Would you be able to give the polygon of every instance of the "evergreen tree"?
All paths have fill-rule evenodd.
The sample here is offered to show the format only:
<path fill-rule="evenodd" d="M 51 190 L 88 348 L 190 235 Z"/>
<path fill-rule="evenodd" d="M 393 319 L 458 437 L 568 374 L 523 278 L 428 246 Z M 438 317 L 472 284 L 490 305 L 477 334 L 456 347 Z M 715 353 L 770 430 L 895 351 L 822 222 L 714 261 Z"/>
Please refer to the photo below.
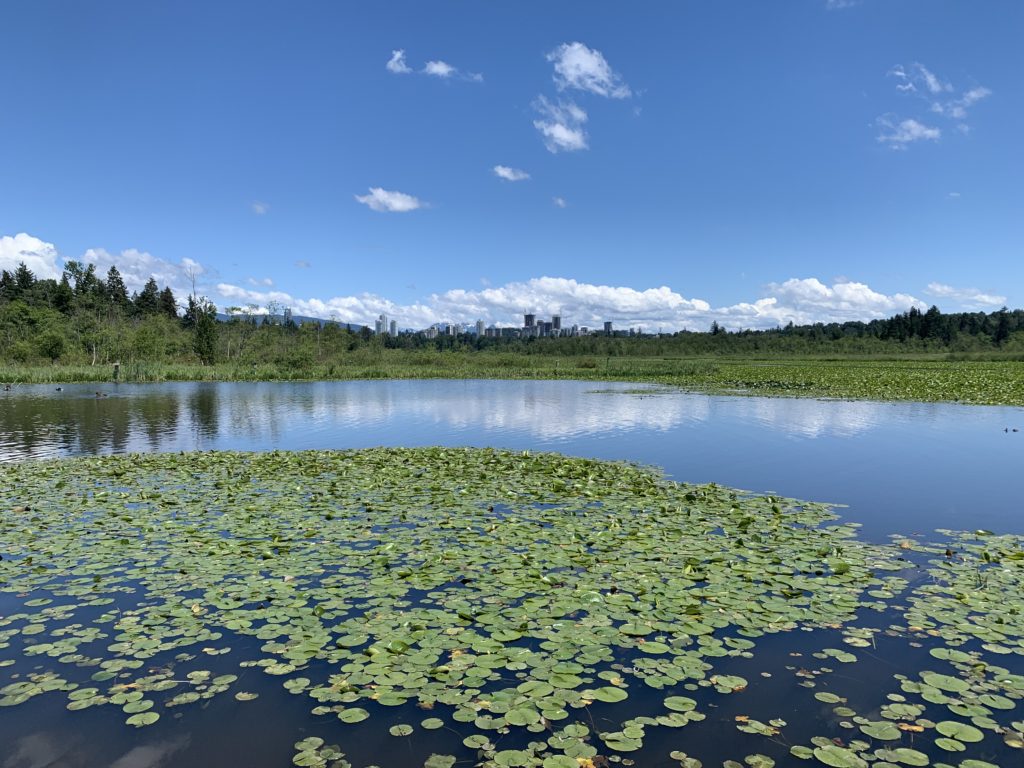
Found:
<path fill-rule="evenodd" d="M 189 296 L 185 319 L 186 323 L 190 323 L 195 330 L 193 349 L 204 365 L 209 365 L 215 362 L 217 332 L 216 307 L 204 297 L 198 300 L 193 296 Z"/>
<path fill-rule="evenodd" d="M 0 274 L 0 298 L 10 300 L 14 298 L 16 291 L 16 286 L 13 274 L 4 269 Z"/>
<path fill-rule="evenodd" d="M 72 311 L 74 295 L 68 279 L 67 273 L 64 273 L 53 294 L 53 307 L 65 315 L 70 315 Z"/>
<path fill-rule="evenodd" d="M 998 319 L 993 339 L 997 345 L 1001 345 L 1009 339 L 1010 333 L 1010 321 L 1007 307 L 1003 306 L 997 314 Z"/>
<path fill-rule="evenodd" d="M 159 289 L 155 279 L 151 277 L 145 285 L 142 291 L 133 297 L 133 303 L 136 314 L 146 316 L 160 312 L 159 293 Z"/>
<path fill-rule="evenodd" d="M 178 310 L 175 297 L 171 288 L 167 286 L 159 293 L 159 311 L 171 318 L 178 319 Z"/>
<path fill-rule="evenodd" d="M 32 289 L 36 281 L 34 274 L 29 270 L 24 262 L 20 262 L 14 274 L 14 279 L 18 294 L 23 297 Z"/>
<path fill-rule="evenodd" d="M 111 266 L 107 274 L 105 284 L 105 295 L 111 307 L 121 311 L 126 310 L 129 305 L 129 301 L 127 289 L 120 273 L 115 266 Z"/>

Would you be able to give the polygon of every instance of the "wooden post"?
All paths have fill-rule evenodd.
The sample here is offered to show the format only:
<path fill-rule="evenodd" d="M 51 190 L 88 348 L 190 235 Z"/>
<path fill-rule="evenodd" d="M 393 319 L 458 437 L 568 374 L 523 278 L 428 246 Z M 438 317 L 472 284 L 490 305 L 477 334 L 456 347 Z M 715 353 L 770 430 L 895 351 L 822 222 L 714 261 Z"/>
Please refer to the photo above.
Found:
<path fill-rule="evenodd" d="M 113 379 L 115 382 L 119 380 L 120 366 L 121 365 L 119 361 L 113 363 Z"/>

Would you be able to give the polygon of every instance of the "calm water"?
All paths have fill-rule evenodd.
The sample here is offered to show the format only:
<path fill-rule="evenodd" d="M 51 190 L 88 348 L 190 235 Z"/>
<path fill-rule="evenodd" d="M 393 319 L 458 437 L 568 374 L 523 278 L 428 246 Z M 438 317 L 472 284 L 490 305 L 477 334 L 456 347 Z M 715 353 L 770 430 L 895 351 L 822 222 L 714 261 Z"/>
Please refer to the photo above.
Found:
<path fill-rule="evenodd" d="M 890 533 L 924 532 L 943 527 L 1023 532 L 1020 471 L 1024 463 L 1024 409 L 948 405 L 725 397 L 644 390 L 635 386 L 565 382 L 426 381 L 375 382 L 107 385 L 98 399 L 95 385 L 21 386 L 0 395 L 0 461 L 137 451 L 321 449 L 392 445 L 465 445 L 553 451 L 657 465 L 679 481 L 708 482 L 848 505 L 842 514 L 863 524 L 864 537 L 882 541 Z M 399 709 L 372 716 L 365 727 L 341 726 L 331 735 L 311 719 L 309 697 L 284 695 L 280 681 L 247 669 L 238 685 L 262 696 L 240 707 L 229 695 L 218 696 L 204 709 L 182 708 L 179 721 L 169 716 L 150 729 L 127 729 L 116 706 L 68 713 L 63 694 L 40 696 L 28 704 L 0 710 L 1 768 L 208 766 L 289 766 L 293 742 L 312 733 L 340 743 L 355 764 L 420 768 L 425 754 L 452 751 L 451 732 L 418 730 L 411 742 L 386 735 L 388 725 L 418 721 L 427 713 Z M 763 719 L 783 715 L 795 726 L 786 731 L 795 744 L 823 732 L 817 709 L 792 713 L 778 703 L 793 697 L 794 677 L 779 671 L 794 652 L 821 646 L 820 633 L 788 633 L 760 639 L 753 659 L 723 659 L 716 672 L 755 678 L 768 668 L 776 674 L 760 686 Z M 734 716 L 753 713 L 750 697 L 730 696 L 699 730 L 701 743 L 690 750 L 710 767 L 736 755 Z M 880 639 L 877 666 L 859 664 L 856 671 L 866 696 L 891 683 L 891 674 L 913 666 L 906 644 Z M 636 765 L 678 766 L 664 755 L 679 746 L 680 731 L 651 728 Z M 655 713 L 664 693 L 636 697 L 634 714 Z M 260 641 L 238 636 L 234 651 L 258 659 Z M 209 670 L 237 671 L 233 660 L 210 658 Z M 794 762 L 781 747 L 771 752 L 783 765 Z M 46 664 L 40 659 L 18 663 L 23 672 Z M 602 704 L 594 705 L 592 714 L 601 726 Z M 0 596 L 0 616 L 13 605 Z"/>
<path fill-rule="evenodd" d="M 436 445 L 485 446 L 552 451 L 598 458 L 624 459 L 659 466 L 675 479 L 692 482 L 715 482 L 745 489 L 849 505 L 844 514 L 864 524 L 864 535 L 871 538 L 948 527 L 1024 532 L 1020 470 L 1024 463 L 1024 409 L 915 403 L 885 403 L 769 398 L 721 397 L 680 393 L 636 394 L 636 385 L 576 382 L 433 381 L 167 384 L 103 386 L 106 397 L 96 398 L 96 385 L 22 386 L 0 395 L 0 461 L 142 451 L 323 449 L 394 445 Z"/>

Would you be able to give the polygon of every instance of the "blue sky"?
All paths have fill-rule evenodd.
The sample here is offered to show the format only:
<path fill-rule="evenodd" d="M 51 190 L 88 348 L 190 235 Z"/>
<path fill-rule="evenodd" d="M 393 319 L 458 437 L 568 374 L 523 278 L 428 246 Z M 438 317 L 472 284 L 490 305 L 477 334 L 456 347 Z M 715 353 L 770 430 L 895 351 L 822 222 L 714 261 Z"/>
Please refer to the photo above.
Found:
<path fill-rule="evenodd" d="M 475 3 L 465 2 L 60 2 L 9 0 L 0 7 L 5 57 L 0 79 L 0 267 L 24 260 L 41 276 L 58 272 L 65 258 L 117 264 L 136 285 L 151 274 L 183 291 L 190 268 L 199 274 L 199 288 L 222 306 L 279 303 L 300 312 L 365 323 L 384 311 L 410 328 L 437 321 L 519 322 L 522 311 L 562 312 L 567 322 L 701 328 L 716 319 L 731 327 L 764 327 L 783 322 L 886 316 L 916 303 L 952 310 L 1024 305 L 1024 45 L 1024 3 L 938 0 Z"/>

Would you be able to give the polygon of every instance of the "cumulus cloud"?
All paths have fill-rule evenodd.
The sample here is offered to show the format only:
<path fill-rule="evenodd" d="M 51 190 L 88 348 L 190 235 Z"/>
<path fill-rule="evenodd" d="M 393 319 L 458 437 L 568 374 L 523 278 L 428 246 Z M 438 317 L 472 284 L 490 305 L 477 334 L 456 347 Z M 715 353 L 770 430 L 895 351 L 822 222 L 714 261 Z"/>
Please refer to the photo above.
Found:
<path fill-rule="evenodd" d="M 534 109 L 540 114 L 540 118 L 534 120 L 534 126 L 542 135 L 546 148 L 553 153 L 564 151 L 576 151 L 588 148 L 587 134 L 583 127 L 588 117 L 586 112 L 573 102 L 552 102 L 542 95 L 533 104 Z"/>
<path fill-rule="evenodd" d="M 387 70 L 396 74 L 407 74 L 413 71 L 406 62 L 404 49 L 398 49 L 392 51 L 391 57 L 385 65 Z"/>
<path fill-rule="evenodd" d="M 837 282 L 830 286 L 814 278 L 794 279 L 766 286 L 764 297 L 719 308 L 700 298 L 687 298 L 666 286 L 643 289 L 621 286 L 596 285 L 558 277 L 542 277 L 495 287 L 487 285 L 477 290 L 456 289 L 433 294 L 421 301 L 403 306 L 376 294 L 304 299 L 279 291 L 259 291 L 221 282 L 216 290 L 232 304 L 240 301 L 265 307 L 269 301 L 292 308 L 296 314 L 335 319 L 352 324 L 370 324 L 381 312 L 396 318 L 404 326 L 423 328 L 438 322 L 472 323 L 479 319 L 500 325 L 519 326 L 525 311 L 545 315 L 560 311 L 564 323 L 599 328 L 606 319 L 621 327 L 705 330 L 714 320 L 728 329 L 767 328 L 792 322 L 796 324 L 881 318 L 916 307 L 924 309 L 927 305 L 910 295 L 899 293 L 887 296 L 859 282 Z"/>
<path fill-rule="evenodd" d="M 941 135 L 941 129 L 923 124 L 914 119 L 905 119 L 895 123 L 891 117 L 884 116 L 877 119 L 876 123 L 880 130 L 877 141 L 890 146 L 894 149 L 900 150 L 904 149 L 910 144 L 917 141 L 926 140 L 937 141 Z"/>
<path fill-rule="evenodd" d="M 127 249 L 115 254 L 101 248 L 90 248 L 83 254 L 81 261 L 96 264 L 96 271 L 99 276 L 104 276 L 111 266 L 116 266 L 129 290 L 139 291 L 151 277 L 156 280 L 159 285 L 169 285 L 178 297 L 192 293 L 194 279 L 196 292 L 201 294 L 205 292 L 207 285 L 206 281 L 212 276 L 211 271 L 197 261 L 187 257 L 176 263 L 154 256 L 147 252 L 134 249 Z"/>
<path fill-rule="evenodd" d="M 509 181 L 521 181 L 531 179 L 530 174 L 523 170 L 501 165 L 495 165 L 493 169 L 494 174 L 500 178 Z"/>
<path fill-rule="evenodd" d="M 936 298 L 953 300 L 965 308 L 979 310 L 997 308 L 1006 304 L 1007 297 L 983 292 L 976 288 L 957 288 L 949 285 L 936 282 L 932 282 L 925 288 L 925 293 Z"/>
<path fill-rule="evenodd" d="M 271 287 L 274 285 L 274 281 L 270 277 L 260 278 L 254 278 L 250 277 L 247 282 L 251 285 L 259 287 Z"/>
<path fill-rule="evenodd" d="M 175 263 L 136 249 L 125 249 L 116 254 L 101 248 L 91 248 L 75 259 L 86 264 L 93 264 L 97 275 L 102 279 L 113 265 L 117 267 L 129 291 L 139 291 L 152 276 L 161 286 L 169 285 L 176 295 L 183 296 L 192 292 L 194 279 L 197 292 L 202 293 L 208 289 L 208 281 L 215 273 L 196 260 L 186 257 Z M 14 236 L 0 236 L 0 269 L 11 271 L 17 268 L 19 262 L 24 262 L 38 279 L 60 279 L 66 260 L 54 245 L 25 233 L 21 233 Z"/>
<path fill-rule="evenodd" d="M 591 48 L 580 42 L 562 44 L 548 54 L 546 59 L 554 64 L 554 81 L 559 90 L 573 89 L 585 91 L 611 98 L 627 98 L 631 96 L 631 90 L 618 73 L 614 72 L 600 51 Z"/>
<path fill-rule="evenodd" d="M 251 211 L 257 215 L 264 215 L 269 212 L 270 206 L 268 203 L 260 201 L 255 201 L 251 203 Z"/>
<path fill-rule="evenodd" d="M 561 208 L 566 208 L 568 204 L 564 198 L 559 196 L 552 197 L 552 202 L 556 207 Z"/>
<path fill-rule="evenodd" d="M 54 245 L 25 233 L 19 233 L 13 236 L 0 236 L 0 269 L 13 273 L 18 267 L 20 263 L 24 263 L 37 279 L 55 279 L 60 277 L 63 268 L 57 265 L 59 254 Z"/>
<path fill-rule="evenodd" d="M 366 205 L 372 210 L 380 212 L 408 212 L 425 207 L 425 203 L 414 196 L 401 192 L 388 190 L 378 187 L 370 187 L 368 195 L 354 195 L 355 199 L 359 202 Z"/>
<path fill-rule="evenodd" d="M 423 72 L 425 74 L 442 78 L 448 78 L 457 72 L 456 68 L 441 60 L 429 61 L 424 65 Z"/>

